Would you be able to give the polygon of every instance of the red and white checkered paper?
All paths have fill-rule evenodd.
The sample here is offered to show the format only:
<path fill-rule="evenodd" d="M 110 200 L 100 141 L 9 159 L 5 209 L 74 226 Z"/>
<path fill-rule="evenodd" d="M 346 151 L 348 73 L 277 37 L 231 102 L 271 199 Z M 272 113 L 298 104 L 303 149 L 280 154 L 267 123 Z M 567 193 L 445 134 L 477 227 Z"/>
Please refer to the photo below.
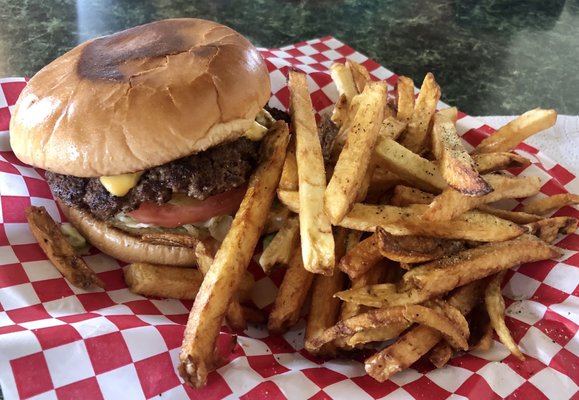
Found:
<path fill-rule="evenodd" d="M 62 219 L 41 171 L 22 164 L 9 149 L 9 114 L 26 80 L 17 78 L 0 80 L 0 380 L 6 399 L 23 398 L 141 399 L 162 395 L 163 399 L 199 398 L 294 399 L 448 398 L 490 399 L 506 397 L 532 399 L 551 398 L 564 399 L 576 396 L 579 380 L 578 360 L 579 350 L 578 326 L 579 236 L 571 234 L 557 244 L 565 250 L 562 259 L 527 264 L 510 272 L 504 290 L 507 301 L 507 323 L 527 358 L 524 362 L 517 360 L 496 340 L 490 352 L 465 354 L 452 359 L 447 367 L 438 370 L 422 362 L 381 384 L 366 376 L 361 362 L 343 359 L 324 362 L 309 355 L 303 349 L 303 323 L 282 336 L 271 336 L 263 326 L 252 326 L 240 336 L 227 364 L 210 374 L 207 388 L 197 391 L 184 386 L 175 369 L 190 302 L 147 299 L 129 292 L 123 280 L 122 264 L 96 251 L 84 258 L 106 284 L 106 290 L 80 290 L 68 284 L 50 264 L 28 230 L 23 210 L 29 205 L 45 206 L 56 220 Z M 271 75 L 273 96 L 270 105 L 286 108 L 289 99 L 285 76 L 289 68 L 297 68 L 309 74 L 310 91 L 317 112 L 330 107 L 337 94 L 328 72 L 330 64 L 348 57 L 365 65 L 375 78 L 387 80 L 392 87 L 398 79 L 396 75 L 332 37 L 326 37 L 278 49 L 261 49 Z M 522 145 L 517 151 L 534 161 L 525 171 L 516 171 L 540 176 L 544 184 L 540 192 L 548 195 L 570 191 L 579 192 L 579 182 L 574 175 L 530 146 Z M 256 273 L 256 294 L 252 299 L 257 306 L 265 308 L 272 303 L 281 275 L 279 271 L 267 278 L 254 266 L 250 269 Z M 462 114 L 458 124 L 460 132 L 470 145 L 475 145 L 493 130 Z M 567 207 L 556 214 L 579 217 L 577 209 Z M 231 343 L 231 335 L 224 328 L 218 342 Z"/>

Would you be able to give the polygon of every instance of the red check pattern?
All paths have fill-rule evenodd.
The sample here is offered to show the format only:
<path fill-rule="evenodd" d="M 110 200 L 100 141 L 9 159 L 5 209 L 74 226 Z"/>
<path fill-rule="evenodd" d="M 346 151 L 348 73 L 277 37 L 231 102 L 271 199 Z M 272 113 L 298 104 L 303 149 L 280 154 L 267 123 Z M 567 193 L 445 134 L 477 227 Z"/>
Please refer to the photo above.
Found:
<path fill-rule="evenodd" d="M 121 264 L 107 256 L 96 252 L 84 258 L 107 284 L 107 290 L 84 291 L 70 286 L 46 260 L 27 228 L 23 210 L 29 204 L 44 205 L 56 220 L 62 219 L 40 171 L 22 164 L 9 149 L 9 115 L 26 80 L 17 78 L 0 80 L 0 381 L 6 399 L 25 398 L 141 399 L 162 395 L 162 399 L 218 399 L 225 398 L 264 399 L 301 399 L 446 398 L 452 395 L 478 399 L 501 398 L 564 399 L 576 396 L 578 384 L 579 324 L 579 235 L 573 234 L 558 243 L 566 251 L 562 259 L 524 265 L 510 273 L 504 289 L 507 300 L 507 322 L 527 358 L 525 362 L 518 361 L 497 341 L 489 352 L 460 355 L 438 371 L 423 362 L 381 384 L 365 375 L 362 363 L 346 360 L 321 361 L 310 356 L 303 350 L 303 323 L 281 337 L 270 336 L 264 326 L 252 326 L 235 340 L 225 329 L 219 337 L 219 346 L 228 363 L 210 375 L 208 387 L 196 391 L 184 386 L 174 370 L 190 303 L 170 300 L 150 300 L 130 293 L 123 282 Z M 386 79 L 392 87 L 398 79 L 396 75 L 330 36 L 278 49 L 261 49 L 272 79 L 272 106 L 286 108 L 289 101 L 285 75 L 291 67 L 307 72 L 315 109 L 321 113 L 331 106 L 337 94 L 328 73 L 331 63 L 350 58 L 366 66 L 375 79 Z M 512 172 L 539 175 L 544 183 L 542 193 L 579 192 L 579 183 L 574 175 L 530 146 L 524 145 L 517 151 L 534 161 L 527 169 Z M 253 303 L 267 310 L 272 303 L 280 276 L 267 277 L 252 265 L 257 281 Z M 474 146 L 494 130 L 461 113 L 458 129 L 466 142 Z M 567 207 L 557 214 L 579 217 L 576 208 Z"/>

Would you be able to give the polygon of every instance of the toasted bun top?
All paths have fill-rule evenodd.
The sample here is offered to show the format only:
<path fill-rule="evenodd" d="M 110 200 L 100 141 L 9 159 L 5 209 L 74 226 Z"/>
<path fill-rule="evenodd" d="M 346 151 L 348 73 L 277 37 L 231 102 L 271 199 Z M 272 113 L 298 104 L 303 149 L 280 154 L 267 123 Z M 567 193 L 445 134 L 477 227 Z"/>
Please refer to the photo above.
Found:
<path fill-rule="evenodd" d="M 237 139 L 250 125 L 256 114 L 270 97 L 269 75 L 264 61 L 251 43 L 234 30 L 214 22 L 196 19 L 171 19 L 140 26 L 83 43 L 46 66 L 33 77 L 23 91 L 16 105 L 10 124 L 10 139 L 13 152 L 24 162 L 58 173 L 83 177 L 122 174 L 147 169 L 206 149 L 221 142 Z"/>

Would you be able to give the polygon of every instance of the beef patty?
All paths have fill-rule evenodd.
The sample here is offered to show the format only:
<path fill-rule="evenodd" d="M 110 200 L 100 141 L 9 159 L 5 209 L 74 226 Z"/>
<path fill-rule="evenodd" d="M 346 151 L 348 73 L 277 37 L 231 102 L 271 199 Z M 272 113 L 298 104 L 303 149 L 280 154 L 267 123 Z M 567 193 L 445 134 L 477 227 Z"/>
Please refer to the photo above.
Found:
<path fill-rule="evenodd" d="M 68 206 L 88 211 L 101 220 L 107 220 L 122 211 L 127 212 L 134 210 L 143 202 L 165 203 L 171 199 L 173 193 L 185 193 L 189 196 L 200 200 L 239 187 L 245 183 L 256 166 L 259 158 L 259 143 L 244 138 L 217 146 L 203 152 L 176 160 L 163 165 L 146 170 L 135 187 L 131 189 L 127 195 L 120 197 L 114 196 L 107 191 L 98 178 L 83 178 L 46 172 L 46 178 L 54 196 Z"/>

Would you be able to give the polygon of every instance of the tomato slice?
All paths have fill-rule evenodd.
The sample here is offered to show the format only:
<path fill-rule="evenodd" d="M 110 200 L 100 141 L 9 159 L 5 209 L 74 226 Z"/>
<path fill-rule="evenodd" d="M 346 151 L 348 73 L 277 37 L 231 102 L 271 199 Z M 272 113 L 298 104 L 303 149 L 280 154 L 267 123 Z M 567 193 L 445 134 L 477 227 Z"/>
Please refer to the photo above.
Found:
<path fill-rule="evenodd" d="M 173 228 L 186 224 L 201 222 L 206 221 L 213 217 L 233 213 L 238 209 L 246 190 L 246 185 L 208 198 L 204 200 L 188 199 L 184 202 L 159 204 L 148 202 L 142 203 L 139 208 L 127 214 L 138 222 L 157 225 L 162 227 Z"/>

